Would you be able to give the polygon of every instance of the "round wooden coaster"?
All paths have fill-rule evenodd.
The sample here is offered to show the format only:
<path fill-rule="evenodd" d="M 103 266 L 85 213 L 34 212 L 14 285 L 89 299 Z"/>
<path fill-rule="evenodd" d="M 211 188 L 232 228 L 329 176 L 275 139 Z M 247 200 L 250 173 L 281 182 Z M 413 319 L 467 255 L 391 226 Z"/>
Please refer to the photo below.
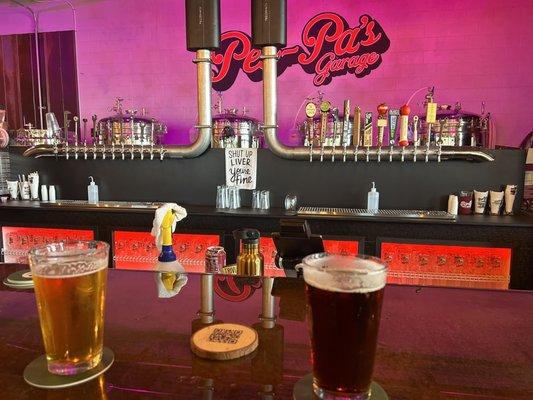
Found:
<path fill-rule="evenodd" d="M 199 330 L 191 338 L 191 349 L 193 353 L 200 357 L 215 360 L 229 360 L 241 357 L 251 353 L 258 347 L 258 333 L 253 329 L 239 324 L 223 323 L 221 324 L 214 324 Z"/>

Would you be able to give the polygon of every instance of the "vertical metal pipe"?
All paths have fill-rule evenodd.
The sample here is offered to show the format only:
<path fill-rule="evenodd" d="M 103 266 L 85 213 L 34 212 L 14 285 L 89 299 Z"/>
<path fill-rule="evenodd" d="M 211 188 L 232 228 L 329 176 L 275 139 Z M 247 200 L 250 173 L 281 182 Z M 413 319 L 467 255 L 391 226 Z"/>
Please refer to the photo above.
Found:
<path fill-rule="evenodd" d="M 35 52 L 36 60 L 37 76 L 38 98 L 39 106 L 38 108 L 40 125 L 40 129 L 44 129 L 43 120 L 43 112 L 42 93 L 41 82 L 40 59 L 38 32 L 39 34 L 38 26 L 38 18 L 34 14 L 35 22 Z"/>
<path fill-rule="evenodd" d="M 201 276 L 201 303 L 199 315 L 203 324 L 212 324 L 214 320 L 214 309 L 213 286 L 213 282 L 214 276 L 211 274 L 206 274 Z"/>
<path fill-rule="evenodd" d="M 271 149 L 274 153 L 278 153 L 276 146 L 280 143 L 276 138 L 277 124 L 277 57 L 276 59 L 277 50 L 275 46 L 266 46 L 262 48 L 263 68 L 263 119 L 264 123 L 263 127 L 265 138 Z"/>
<path fill-rule="evenodd" d="M 196 142 L 201 142 L 203 148 L 206 141 L 208 147 L 211 139 L 211 128 L 212 124 L 211 109 L 211 64 L 210 60 L 211 54 L 211 50 L 202 49 L 196 51 L 196 61 L 198 70 L 197 89 L 198 122 L 199 136 L 199 140 Z"/>
<path fill-rule="evenodd" d="M 274 297 L 271 293 L 273 288 L 274 278 L 270 277 L 263 277 L 262 294 L 262 307 L 261 320 L 263 328 L 272 329 L 275 325 L 275 304 Z"/>
<path fill-rule="evenodd" d="M 13 0 L 11 1 L 29 11 L 32 16 L 34 20 L 35 50 L 35 55 L 37 71 L 38 100 L 39 104 L 38 108 L 40 127 L 40 129 L 43 129 L 43 113 L 42 115 L 43 107 L 42 103 L 41 82 L 40 59 L 39 52 L 39 46 L 38 35 L 39 31 L 38 26 L 38 17 L 36 13 L 30 7 L 23 4 L 17 0 Z"/>

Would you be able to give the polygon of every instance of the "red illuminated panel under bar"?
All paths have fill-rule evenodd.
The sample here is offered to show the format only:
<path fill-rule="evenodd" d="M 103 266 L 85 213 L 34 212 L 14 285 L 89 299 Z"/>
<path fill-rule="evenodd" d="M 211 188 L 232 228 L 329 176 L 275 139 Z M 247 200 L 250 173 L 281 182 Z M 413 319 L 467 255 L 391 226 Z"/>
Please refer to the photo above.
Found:
<path fill-rule="evenodd" d="M 260 247 L 264 257 L 265 269 L 269 276 L 285 276 L 282 270 L 276 267 L 275 264 L 276 248 L 273 239 L 269 237 L 260 237 Z M 359 248 L 359 242 L 355 240 L 354 241 L 346 240 L 323 240 L 325 251 L 334 253 L 347 254 L 358 254 Z M 276 273 L 277 270 L 280 274 Z"/>
<path fill-rule="evenodd" d="M 155 245 L 154 237 L 148 232 L 115 231 L 113 235 L 114 261 L 115 268 L 120 269 L 153 270 L 159 253 Z M 219 235 L 213 234 L 201 234 L 173 233 L 174 250 L 179 261 L 188 272 L 204 272 L 205 268 L 205 252 L 208 247 L 219 245 L 220 241 Z"/>
<path fill-rule="evenodd" d="M 27 264 L 27 254 L 30 249 L 34 247 L 40 246 L 45 244 L 68 240 L 94 240 L 94 232 L 91 230 L 83 230 L 54 228 L 20 227 L 2 227 L 2 233 L 4 262 L 9 263 L 18 263 Z"/>
<path fill-rule="evenodd" d="M 511 257 L 511 248 L 478 247 L 466 246 L 397 243 L 383 242 L 381 246 L 381 258 L 389 264 L 389 283 L 424 285 L 507 289 L 509 284 Z"/>

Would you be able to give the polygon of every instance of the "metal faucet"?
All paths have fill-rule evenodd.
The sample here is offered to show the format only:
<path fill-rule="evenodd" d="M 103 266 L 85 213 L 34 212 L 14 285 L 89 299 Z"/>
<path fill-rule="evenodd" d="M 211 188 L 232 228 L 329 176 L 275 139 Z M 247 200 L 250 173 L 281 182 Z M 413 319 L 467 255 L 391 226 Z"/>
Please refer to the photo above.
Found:
<path fill-rule="evenodd" d="M 383 146 L 379 145 L 377 155 L 377 161 L 380 162 L 381 162 L 382 147 Z"/>
<path fill-rule="evenodd" d="M 401 162 L 404 162 L 405 160 L 405 146 L 402 146 L 401 155 Z"/>
<path fill-rule="evenodd" d="M 125 148 L 124 141 L 122 141 L 121 146 L 121 155 L 123 161 L 125 158 Z"/>
<path fill-rule="evenodd" d="M 359 145 L 360 144 L 356 144 L 354 151 L 354 162 L 358 162 Z"/>
<path fill-rule="evenodd" d="M 394 145 L 392 144 L 391 143 L 389 154 L 389 162 L 392 162 L 393 160 L 394 149 Z"/>
<path fill-rule="evenodd" d="M 84 159 L 87 160 L 87 144 L 85 140 L 84 142 L 84 146 L 83 150 L 84 154 Z"/>
<path fill-rule="evenodd" d="M 102 159 L 105 160 L 106 156 L 106 152 L 105 143 L 103 143 L 102 146 Z"/>
<path fill-rule="evenodd" d="M 369 162 L 370 148 L 370 146 L 367 146 L 366 149 L 365 154 L 366 152 L 366 162 Z"/>

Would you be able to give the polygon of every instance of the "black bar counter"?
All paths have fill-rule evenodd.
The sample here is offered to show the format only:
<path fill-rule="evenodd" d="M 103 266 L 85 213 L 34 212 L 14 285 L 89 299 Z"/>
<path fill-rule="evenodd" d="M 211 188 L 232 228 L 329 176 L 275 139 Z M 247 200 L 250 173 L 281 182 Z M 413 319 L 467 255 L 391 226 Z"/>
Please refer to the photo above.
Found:
<path fill-rule="evenodd" d="M 56 399 L 225 399 L 238 400 L 261 399 L 291 400 L 294 383 L 311 371 L 308 331 L 305 320 L 304 280 L 295 278 L 275 278 L 272 290 L 275 304 L 276 324 L 271 330 L 263 327 L 259 318 L 262 305 L 262 278 L 246 278 L 215 276 L 215 317 L 218 321 L 238 323 L 253 327 L 259 333 L 259 348 L 249 356 L 228 362 L 202 360 L 190 352 L 190 335 L 201 325 L 197 315 L 200 305 L 200 274 L 188 274 L 188 282 L 174 298 L 158 298 L 155 272 L 110 270 L 108 277 L 104 344 L 115 352 L 115 364 L 100 378 L 74 388 L 50 391 L 33 388 L 24 382 L 22 375 L 26 365 L 44 352 L 33 291 L 14 291 L 2 285 L 0 289 L 0 382 L 3 398 L 23 400 Z M 472 399 L 497 399 L 530 400 L 533 396 L 533 346 L 527 333 L 533 330 L 530 311 L 533 307 L 533 292 L 418 287 L 387 285 L 385 292 L 374 377 L 388 393 L 390 399 L 429 400 Z M 1 279 L 22 266 L 0 265 Z M 240 293 L 229 290 L 230 286 L 240 288 Z M 227 279 L 233 279 L 235 285 L 225 285 Z M 243 300 L 245 288 L 250 295 Z"/>
<path fill-rule="evenodd" d="M 361 239 L 365 246 L 360 252 L 369 255 L 380 255 L 380 243 L 385 240 L 413 243 L 457 245 L 474 245 L 512 248 L 510 289 L 533 289 L 533 216 L 526 214 L 511 216 L 458 216 L 456 220 L 419 219 L 380 217 L 299 216 L 276 207 L 264 213 L 245 208 L 229 212 L 221 212 L 210 206 L 185 206 L 189 216 L 178 224 L 177 232 L 204 233 L 213 233 L 221 235 L 223 244 L 226 248 L 229 258 L 233 253 L 234 246 L 232 230 L 250 226 L 259 229 L 264 236 L 279 230 L 279 219 L 284 218 L 294 218 L 307 219 L 313 232 L 330 238 Z M 0 206 L 0 226 L 24 226 L 92 229 L 96 239 L 112 243 L 114 231 L 124 230 L 137 231 L 147 231 L 151 229 L 154 210 L 149 208 L 74 206 L 61 207 L 45 203 L 22 201 L 10 201 Z"/>

